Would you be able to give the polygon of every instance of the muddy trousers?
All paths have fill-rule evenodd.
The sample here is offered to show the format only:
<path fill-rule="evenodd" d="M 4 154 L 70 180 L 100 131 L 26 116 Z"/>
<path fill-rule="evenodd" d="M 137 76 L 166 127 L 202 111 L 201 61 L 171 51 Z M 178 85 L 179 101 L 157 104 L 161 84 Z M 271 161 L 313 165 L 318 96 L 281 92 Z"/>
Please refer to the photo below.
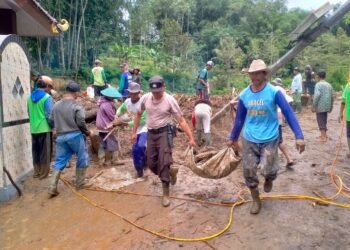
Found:
<path fill-rule="evenodd" d="M 163 129 L 165 130 L 159 133 L 148 131 L 147 138 L 147 165 L 154 174 L 158 175 L 162 182 L 169 183 L 170 181 L 170 176 L 169 171 L 171 166 L 173 162 L 172 154 L 172 150 L 168 142 L 167 133 L 167 129 Z"/>
<path fill-rule="evenodd" d="M 141 133 L 137 135 L 137 139 L 135 144 L 132 147 L 132 155 L 134 166 L 137 172 L 143 172 L 144 169 L 146 165 L 146 151 L 147 137 L 147 133 L 145 132 L 146 133 Z"/>
<path fill-rule="evenodd" d="M 52 146 L 51 131 L 46 133 L 32 134 L 32 151 L 34 170 L 34 176 L 44 178 L 48 176 L 50 170 L 50 166 L 52 151 Z"/>
<path fill-rule="evenodd" d="M 264 143 L 255 143 L 248 141 L 243 138 L 242 141 L 243 158 L 242 159 L 243 168 L 243 172 L 246 184 L 250 188 L 255 188 L 259 185 L 259 180 L 257 174 L 258 167 L 261 171 L 261 174 L 268 180 L 272 181 L 276 179 L 279 168 L 278 155 L 278 151 L 279 139 Z"/>

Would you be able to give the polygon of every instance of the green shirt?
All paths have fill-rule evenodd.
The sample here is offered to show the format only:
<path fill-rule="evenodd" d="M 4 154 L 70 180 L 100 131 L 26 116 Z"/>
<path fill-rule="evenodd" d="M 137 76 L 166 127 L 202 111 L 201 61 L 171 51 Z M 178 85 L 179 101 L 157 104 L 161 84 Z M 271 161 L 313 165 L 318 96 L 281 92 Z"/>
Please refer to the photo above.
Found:
<path fill-rule="evenodd" d="M 117 111 L 117 115 L 120 116 L 126 113 L 129 113 L 132 117 L 131 116 L 132 120 L 129 122 L 129 126 L 133 128 L 134 124 L 133 118 L 134 116 L 138 111 L 141 105 L 140 100 L 136 103 L 132 103 L 130 98 L 127 98 L 118 109 Z M 137 134 L 147 132 L 146 121 L 147 116 L 146 112 L 142 112 L 142 115 L 141 115 L 139 127 L 137 129 Z"/>
<path fill-rule="evenodd" d="M 31 97 L 28 98 L 28 107 L 30 124 L 30 128 L 31 134 L 33 134 L 46 133 L 51 131 L 49 124 L 45 115 L 45 102 L 49 97 L 50 99 L 50 95 L 47 94 L 36 103 L 34 103 L 31 99 Z"/>
<path fill-rule="evenodd" d="M 93 85 L 98 86 L 104 86 L 107 81 L 106 78 L 103 67 L 94 67 L 92 70 L 93 81 Z"/>
<path fill-rule="evenodd" d="M 343 92 L 342 99 L 342 104 L 343 102 L 346 106 L 345 107 L 345 115 L 346 121 L 350 121 L 350 104 L 349 106 L 350 98 L 350 84 L 347 84 Z"/>

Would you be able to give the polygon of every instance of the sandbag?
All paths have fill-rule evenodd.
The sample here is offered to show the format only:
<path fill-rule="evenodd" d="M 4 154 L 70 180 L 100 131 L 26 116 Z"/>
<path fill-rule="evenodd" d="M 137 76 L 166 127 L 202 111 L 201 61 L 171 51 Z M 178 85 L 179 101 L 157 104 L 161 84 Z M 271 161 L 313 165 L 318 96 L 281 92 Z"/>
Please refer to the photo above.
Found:
<path fill-rule="evenodd" d="M 230 147 L 224 148 L 219 151 L 209 159 L 202 163 L 195 163 L 195 156 L 192 148 L 188 147 L 185 152 L 185 157 L 184 161 L 186 166 L 191 169 L 194 173 L 201 177 L 205 178 L 214 179 L 218 179 L 223 178 L 227 176 L 235 170 L 239 164 L 241 159 L 235 154 L 234 150 Z"/>

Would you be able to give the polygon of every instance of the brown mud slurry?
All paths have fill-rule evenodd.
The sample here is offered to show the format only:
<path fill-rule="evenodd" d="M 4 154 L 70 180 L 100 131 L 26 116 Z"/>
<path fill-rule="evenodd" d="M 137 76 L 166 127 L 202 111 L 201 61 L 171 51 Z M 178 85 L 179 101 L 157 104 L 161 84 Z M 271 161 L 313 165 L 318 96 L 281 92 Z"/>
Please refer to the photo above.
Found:
<path fill-rule="evenodd" d="M 31 177 L 24 181 L 24 196 L 0 205 L 0 249 L 180 249 L 350 249 L 350 210 L 331 206 L 314 206 L 311 201 L 299 201 L 274 199 L 263 201 L 263 206 L 260 214 L 255 216 L 249 215 L 249 203 L 235 208 L 232 227 L 220 237 L 204 242 L 187 243 L 165 240 L 149 234 L 102 210 L 94 207 L 75 195 L 60 182 L 59 187 L 60 195 L 52 200 L 47 198 L 48 180 L 40 181 Z M 223 229 L 228 221 L 229 208 L 172 199 L 170 208 L 162 208 L 160 198 L 136 196 L 112 193 L 105 193 L 83 190 L 82 193 L 101 205 L 124 216 L 142 226 L 175 237 L 199 237 L 209 235 Z M 293 171 L 287 171 L 284 166 L 286 161 L 281 157 L 281 172 L 274 184 L 272 194 L 298 194 L 313 195 L 313 191 L 327 195 L 335 194 L 336 190 L 330 182 L 328 173 L 335 151 L 336 143 L 340 130 L 337 118 L 339 104 L 338 102 L 329 120 L 329 134 L 330 140 L 326 143 L 319 143 L 317 139 L 319 135 L 314 114 L 306 108 L 299 117 L 305 136 L 307 147 L 303 155 L 298 155 L 295 149 L 293 135 L 288 127 L 284 127 L 284 139 L 296 163 Z M 244 186 L 241 167 L 226 178 L 218 180 L 209 180 L 198 177 L 185 167 L 181 167 L 179 173 L 177 186 L 171 187 L 171 195 L 180 196 L 219 202 L 223 200 L 236 199 L 238 190 Z M 147 181 L 135 183 L 122 189 L 139 193 L 160 194 L 161 186 L 156 177 L 150 176 Z M 221 148 L 230 129 L 231 123 L 229 118 L 224 118 L 213 130 L 215 147 Z M 343 176 L 344 182 L 350 186 L 350 178 L 342 172 L 350 172 L 349 160 L 345 158 L 346 145 L 339 156 L 336 172 Z M 175 160 L 180 159 L 181 153 L 185 151 L 187 139 L 181 133 L 175 141 Z M 100 170 L 94 162 L 88 171 L 90 177 Z M 65 169 L 65 176 L 69 179 L 74 173 L 74 168 Z M 129 131 L 122 139 L 122 145 L 128 145 Z M 133 174 L 132 164 L 128 163 L 123 169 Z M 338 202 L 350 202 L 347 198 L 336 198 Z M 342 141 L 345 146 L 345 136 Z"/>

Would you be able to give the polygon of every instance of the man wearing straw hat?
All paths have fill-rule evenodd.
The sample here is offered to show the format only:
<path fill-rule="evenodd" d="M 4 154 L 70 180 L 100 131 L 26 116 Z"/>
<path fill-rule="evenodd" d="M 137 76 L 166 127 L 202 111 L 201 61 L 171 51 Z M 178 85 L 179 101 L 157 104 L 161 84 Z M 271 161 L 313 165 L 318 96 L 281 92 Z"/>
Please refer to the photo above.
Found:
<path fill-rule="evenodd" d="M 97 104 L 98 108 L 97 111 L 96 122 L 96 126 L 98 130 L 99 134 L 100 142 L 100 146 L 98 151 L 99 165 L 100 167 L 114 164 L 117 158 L 116 154 L 118 149 L 118 142 L 116 138 L 113 133 L 109 133 L 113 128 L 113 123 L 115 119 L 116 108 L 115 106 L 114 99 L 121 98 L 122 96 L 115 87 L 109 87 L 101 91 L 101 95 L 102 95 Z"/>
<path fill-rule="evenodd" d="M 160 76 L 154 76 L 149 80 L 149 84 L 151 92 L 143 96 L 140 101 L 140 106 L 135 116 L 132 134 L 132 143 L 135 144 L 137 136 L 136 132 L 140 124 L 141 115 L 145 110 L 147 113 L 146 124 L 148 129 L 147 140 L 147 165 L 154 174 L 158 175 L 162 182 L 163 192 L 162 206 L 167 207 L 170 205 L 169 194 L 169 182 L 173 185 L 176 183 L 176 177 L 178 169 L 171 167 L 173 161 L 172 156 L 173 140 L 174 128 L 172 125 L 172 119 L 175 118 L 189 139 L 189 144 L 192 146 L 196 146 L 192 133 L 186 121 L 182 116 L 182 112 L 175 98 L 165 92 L 165 80 Z"/>
<path fill-rule="evenodd" d="M 144 170 L 146 166 L 146 151 L 147 135 L 146 116 L 146 112 L 143 112 L 140 119 L 140 123 L 136 130 L 137 136 L 135 144 L 132 145 L 132 156 L 134 165 L 136 172 L 137 177 L 140 178 L 144 176 Z M 118 108 L 117 112 L 117 116 L 120 117 L 126 114 L 130 114 L 133 118 L 134 117 L 141 105 L 140 101 L 141 95 L 140 96 L 141 91 L 140 84 L 135 82 L 130 83 L 128 88 L 129 98 L 124 101 L 122 105 Z M 134 121 L 132 120 L 128 123 L 131 128 L 134 126 Z"/>
<path fill-rule="evenodd" d="M 269 71 L 264 61 L 259 59 L 253 61 L 248 69 L 248 73 L 252 83 L 240 93 L 236 116 L 230 138 L 229 144 L 239 149 L 238 141 L 241 131 L 243 128 L 242 143 L 242 149 L 243 157 L 242 162 L 245 181 L 250 190 L 253 201 L 250 211 L 251 214 L 258 214 L 261 208 L 261 204 L 258 187 L 259 181 L 257 174 L 258 165 L 260 166 L 262 175 L 265 177 L 264 191 L 269 192 L 272 190 L 273 182 L 276 178 L 279 169 L 278 160 L 279 132 L 278 130 L 279 124 L 277 110 L 279 106 L 289 125 L 295 134 L 296 140 L 296 147 L 299 152 L 303 152 L 305 148 L 304 137 L 296 117 L 290 106 L 281 92 L 267 82 L 266 78 Z"/>

